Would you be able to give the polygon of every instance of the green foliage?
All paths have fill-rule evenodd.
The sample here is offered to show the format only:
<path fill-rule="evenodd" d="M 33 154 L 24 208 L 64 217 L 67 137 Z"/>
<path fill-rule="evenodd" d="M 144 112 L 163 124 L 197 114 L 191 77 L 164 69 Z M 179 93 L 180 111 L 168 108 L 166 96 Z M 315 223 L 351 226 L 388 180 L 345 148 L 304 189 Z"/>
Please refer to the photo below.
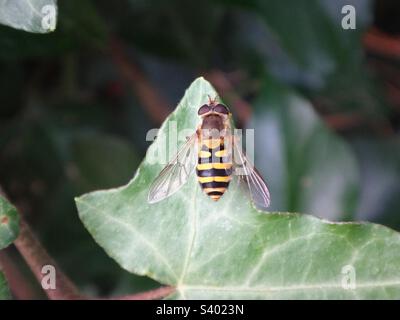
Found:
<path fill-rule="evenodd" d="M 66 53 L 75 52 L 81 52 L 88 48 L 104 48 L 107 37 L 106 24 L 99 16 L 93 2 L 86 0 L 71 0 L 61 2 L 58 7 L 57 26 L 56 30 L 45 35 L 34 33 L 29 33 L 6 27 L 0 26 L 0 45 L 2 49 L 0 53 L 0 58 L 7 60 L 14 60 L 34 58 L 38 59 L 45 58 L 49 59 L 53 57 L 62 59 Z"/>
<path fill-rule="evenodd" d="M 55 22 L 57 11 L 57 0 L 15 0 L 11 1 L 5 0 L 0 0 L 0 23 L 14 28 L 36 33 L 47 33 L 53 31 L 55 27 Z M 49 13 L 54 15 L 54 27 L 49 24 L 44 24 L 43 20 Z M 48 10 L 52 10 L 52 13 Z"/>
<path fill-rule="evenodd" d="M 400 298 L 400 235 L 386 227 L 365 223 L 332 223 L 309 216 L 292 213 L 264 212 L 256 210 L 234 182 L 217 204 L 202 194 L 194 175 L 180 191 L 164 201 L 151 205 L 146 202 L 149 186 L 164 165 L 151 163 L 149 156 L 156 154 L 165 155 L 169 123 L 175 120 L 179 129 L 194 128 L 198 120 L 196 112 L 199 105 L 207 101 L 207 95 L 215 96 L 216 92 L 208 82 L 199 77 L 189 88 L 177 108 L 162 125 L 156 141 L 150 147 L 147 155 L 134 177 L 125 187 L 89 193 L 76 199 L 80 218 L 96 241 L 125 269 L 135 274 L 146 275 L 164 284 L 175 286 L 177 291 L 168 298 L 186 299 L 271 298 L 326 299 L 365 298 Z M 355 290 L 346 290 L 342 285 L 344 268 L 349 265 L 355 268 L 356 276 Z"/>
<path fill-rule="evenodd" d="M 13 242 L 17 236 L 19 231 L 19 227 L 18 222 L 19 224 L 18 214 L 16 208 L 12 205 L 5 199 L 0 195 L 0 250 L 3 249 Z"/>
<path fill-rule="evenodd" d="M 19 230 L 19 224 L 18 214 L 16 208 L 0 195 L 0 250 L 4 249 L 13 242 L 16 238 L 18 234 Z M 9 297 L 9 293 L 4 275 L 2 274 L 0 268 L 0 299 L 5 299 Z"/>
<path fill-rule="evenodd" d="M 352 151 L 344 140 L 332 132 L 318 116 L 309 102 L 278 82 L 266 77 L 261 92 L 254 105 L 255 111 L 253 119 L 247 127 L 255 129 L 255 154 L 257 166 L 267 179 L 271 187 L 271 192 L 275 195 L 272 205 L 272 210 L 277 210 L 307 212 L 323 218 L 338 220 L 350 218 L 356 209 L 359 186 L 358 165 Z"/>

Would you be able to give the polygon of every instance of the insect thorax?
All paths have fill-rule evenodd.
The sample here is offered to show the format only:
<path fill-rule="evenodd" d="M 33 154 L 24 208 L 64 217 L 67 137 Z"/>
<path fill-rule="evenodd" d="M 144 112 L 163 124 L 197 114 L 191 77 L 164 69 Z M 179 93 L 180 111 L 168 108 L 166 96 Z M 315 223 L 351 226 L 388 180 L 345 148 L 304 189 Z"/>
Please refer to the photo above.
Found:
<path fill-rule="evenodd" d="M 224 129 L 224 121 L 222 117 L 218 115 L 214 114 L 207 116 L 203 119 L 201 126 L 201 128 L 203 131 L 212 130 L 216 130 L 220 131 Z"/>

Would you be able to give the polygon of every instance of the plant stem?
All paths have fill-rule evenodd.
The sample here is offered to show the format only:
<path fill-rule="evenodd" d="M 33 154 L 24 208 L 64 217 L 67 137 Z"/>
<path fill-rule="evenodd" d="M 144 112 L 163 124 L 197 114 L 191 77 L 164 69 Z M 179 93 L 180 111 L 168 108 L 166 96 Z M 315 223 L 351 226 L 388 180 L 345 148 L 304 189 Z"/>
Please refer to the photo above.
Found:
<path fill-rule="evenodd" d="M 165 286 L 156 289 L 140 293 L 129 295 L 122 296 L 118 297 L 113 297 L 108 300 L 151 300 L 160 299 L 165 297 L 175 291 L 175 288 L 170 286 Z"/>
<path fill-rule="evenodd" d="M 14 263 L 13 259 L 8 255 L 7 249 L 0 251 L 0 264 L 5 275 L 12 293 L 15 298 L 19 300 L 29 300 L 38 298 L 37 292 L 30 282 L 21 271 L 18 266 Z"/>
<path fill-rule="evenodd" d="M 385 57 L 394 58 L 400 58 L 400 42 L 397 36 L 392 36 L 385 33 L 376 28 L 372 28 L 366 32 L 363 38 L 363 43 L 367 50 L 371 52 Z"/>
<path fill-rule="evenodd" d="M 17 248 L 37 279 L 40 284 L 45 274 L 42 274 L 42 270 L 43 266 L 48 265 L 54 266 L 56 271 L 55 280 L 55 289 L 44 289 L 49 299 L 65 300 L 78 299 L 84 299 L 84 297 L 79 294 L 77 289 L 71 281 L 60 269 L 42 246 L 21 215 L 20 218 L 20 232 L 18 237 L 14 243 Z"/>

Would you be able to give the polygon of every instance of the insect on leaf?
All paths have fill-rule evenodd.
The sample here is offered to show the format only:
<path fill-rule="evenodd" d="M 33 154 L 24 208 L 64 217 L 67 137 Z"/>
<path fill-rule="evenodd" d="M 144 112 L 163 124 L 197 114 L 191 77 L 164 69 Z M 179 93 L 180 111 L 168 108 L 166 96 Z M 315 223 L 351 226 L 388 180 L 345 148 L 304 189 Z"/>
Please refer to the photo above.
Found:
<path fill-rule="evenodd" d="M 77 198 L 76 202 L 81 220 L 99 245 L 126 270 L 139 275 L 146 275 L 166 285 L 174 286 L 177 290 L 167 298 L 182 299 L 335 299 L 400 298 L 400 235 L 387 227 L 366 223 L 332 223 L 307 215 L 274 212 L 268 213 L 258 211 L 234 182 L 218 202 L 212 201 L 201 191 L 194 174 L 179 191 L 159 203 L 149 204 L 147 198 L 149 187 L 169 159 L 164 159 L 163 163 L 154 163 L 154 154 L 166 155 L 166 141 L 169 137 L 169 126 L 174 122 L 179 130 L 195 128 L 198 123 L 197 110 L 209 97 L 217 94 L 211 85 L 202 77 L 192 83 L 177 108 L 167 119 L 162 126 L 155 142 L 150 146 L 146 157 L 133 178 L 127 185 L 120 188 L 93 192 Z"/>

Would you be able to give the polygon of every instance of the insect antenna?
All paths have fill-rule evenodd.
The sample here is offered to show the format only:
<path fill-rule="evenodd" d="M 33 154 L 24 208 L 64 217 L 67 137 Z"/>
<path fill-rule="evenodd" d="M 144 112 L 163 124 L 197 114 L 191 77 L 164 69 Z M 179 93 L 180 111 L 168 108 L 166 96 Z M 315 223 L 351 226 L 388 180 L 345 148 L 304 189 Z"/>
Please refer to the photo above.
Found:
<path fill-rule="evenodd" d="M 218 97 L 218 96 L 217 94 L 213 100 L 210 95 L 207 95 L 209 99 L 209 105 L 215 105 L 216 101 Z"/>

